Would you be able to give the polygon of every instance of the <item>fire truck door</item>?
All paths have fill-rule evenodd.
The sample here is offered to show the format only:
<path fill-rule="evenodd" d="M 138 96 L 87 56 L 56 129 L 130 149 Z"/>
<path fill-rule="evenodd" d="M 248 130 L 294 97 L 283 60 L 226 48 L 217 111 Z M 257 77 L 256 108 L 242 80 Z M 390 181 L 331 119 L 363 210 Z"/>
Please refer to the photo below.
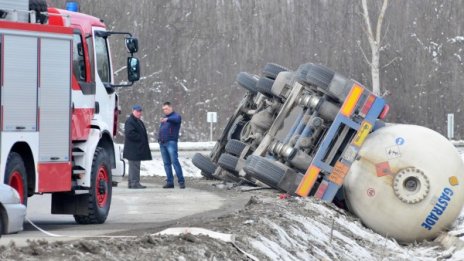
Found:
<path fill-rule="evenodd" d="M 63 162 L 70 161 L 70 130 L 71 84 L 71 39 L 57 39 L 41 38 L 40 43 L 40 100 L 39 98 L 40 115 L 39 148 L 40 162 Z"/>
<path fill-rule="evenodd" d="M 37 38 L 32 36 L 4 35 L 4 85 L 2 91 L 2 100 L 4 121 L 3 124 L 3 131 L 37 131 L 37 49 L 38 47 Z"/>

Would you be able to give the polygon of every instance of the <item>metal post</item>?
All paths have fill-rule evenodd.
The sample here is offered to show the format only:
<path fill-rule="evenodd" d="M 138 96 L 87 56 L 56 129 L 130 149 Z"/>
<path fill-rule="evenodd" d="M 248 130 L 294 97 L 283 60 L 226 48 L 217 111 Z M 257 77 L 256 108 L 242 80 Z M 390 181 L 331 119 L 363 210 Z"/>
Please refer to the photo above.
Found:
<path fill-rule="evenodd" d="M 213 122 L 211 120 L 210 125 L 210 141 L 212 141 L 213 126 Z"/>
<path fill-rule="evenodd" d="M 207 122 L 210 123 L 210 141 L 214 140 L 212 139 L 213 133 L 213 123 L 216 123 L 217 121 L 217 112 L 207 112 Z"/>
<path fill-rule="evenodd" d="M 453 113 L 449 113 L 447 116 L 447 133 L 448 139 L 453 139 L 454 137 L 454 115 Z"/>

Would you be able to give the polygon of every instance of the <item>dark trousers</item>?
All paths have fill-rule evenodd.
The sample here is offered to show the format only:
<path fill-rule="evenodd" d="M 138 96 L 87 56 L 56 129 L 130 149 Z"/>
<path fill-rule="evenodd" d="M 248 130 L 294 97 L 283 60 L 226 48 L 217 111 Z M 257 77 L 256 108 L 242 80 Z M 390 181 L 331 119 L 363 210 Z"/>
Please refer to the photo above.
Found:
<path fill-rule="evenodd" d="M 169 186 L 174 184 L 174 179 L 172 169 L 173 166 L 176 173 L 178 182 L 180 185 L 185 183 L 181 166 L 178 160 L 178 150 L 177 141 L 168 141 L 160 144 L 160 150 L 162 157 L 167 178 L 166 182 Z"/>
<path fill-rule="evenodd" d="M 134 186 L 140 183 L 140 168 L 141 162 L 139 161 L 130 161 L 129 159 L 129 168 L 128 185 L 129 187 Z"/>

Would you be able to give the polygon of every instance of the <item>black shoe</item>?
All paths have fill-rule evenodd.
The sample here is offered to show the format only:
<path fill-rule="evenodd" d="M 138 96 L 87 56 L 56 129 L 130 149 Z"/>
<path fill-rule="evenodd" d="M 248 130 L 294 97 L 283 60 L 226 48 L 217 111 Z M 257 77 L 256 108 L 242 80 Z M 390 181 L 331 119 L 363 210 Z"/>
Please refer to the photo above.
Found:
<path fill-rule="evenodd" d="M 162 187 L 165 189 L 175 188 L 174 187 L 174 185 L 171 185 L 167 184 Z"/>
<path fill-rule="evenodd" d="M 146 187 L 146 186 L 139 184 L 135 184 L 137 185 L 129 186 L 130 189 L 145 189 Z"/>
<path fill-rule="evenodd" d="M 186 189 L 185 184 L 181 183 L 183 184 L 179 184 L 180 189 L 185 189 L 185 187 Z"/>

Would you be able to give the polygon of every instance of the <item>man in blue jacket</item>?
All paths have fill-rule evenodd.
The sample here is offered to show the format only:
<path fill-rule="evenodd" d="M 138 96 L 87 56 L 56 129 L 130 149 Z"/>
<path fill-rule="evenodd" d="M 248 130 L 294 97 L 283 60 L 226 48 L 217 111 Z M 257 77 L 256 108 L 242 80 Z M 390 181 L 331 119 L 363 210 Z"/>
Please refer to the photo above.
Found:
<path fill-rule="evenodd" d="M 162 188 L 174 188 L 174 179 L 171 165 L 173 166 L 176 173 L 180 189 L 185 189 L 185 181 L 183 175 L 182 169 L 178 159 L 178 141 L 179 133 L 181 125 L 181 117 L 178 113 L 174 112 L 172 106 L 170 102 L 165 102 L 162 107 L 163 112 L 166 116 L 160 119 L 161 125 L 160 123 L 159 135 L 158 139 L 160 146 L 160 150 L 162 157 L 167 178 L 166 183 Z"/>

